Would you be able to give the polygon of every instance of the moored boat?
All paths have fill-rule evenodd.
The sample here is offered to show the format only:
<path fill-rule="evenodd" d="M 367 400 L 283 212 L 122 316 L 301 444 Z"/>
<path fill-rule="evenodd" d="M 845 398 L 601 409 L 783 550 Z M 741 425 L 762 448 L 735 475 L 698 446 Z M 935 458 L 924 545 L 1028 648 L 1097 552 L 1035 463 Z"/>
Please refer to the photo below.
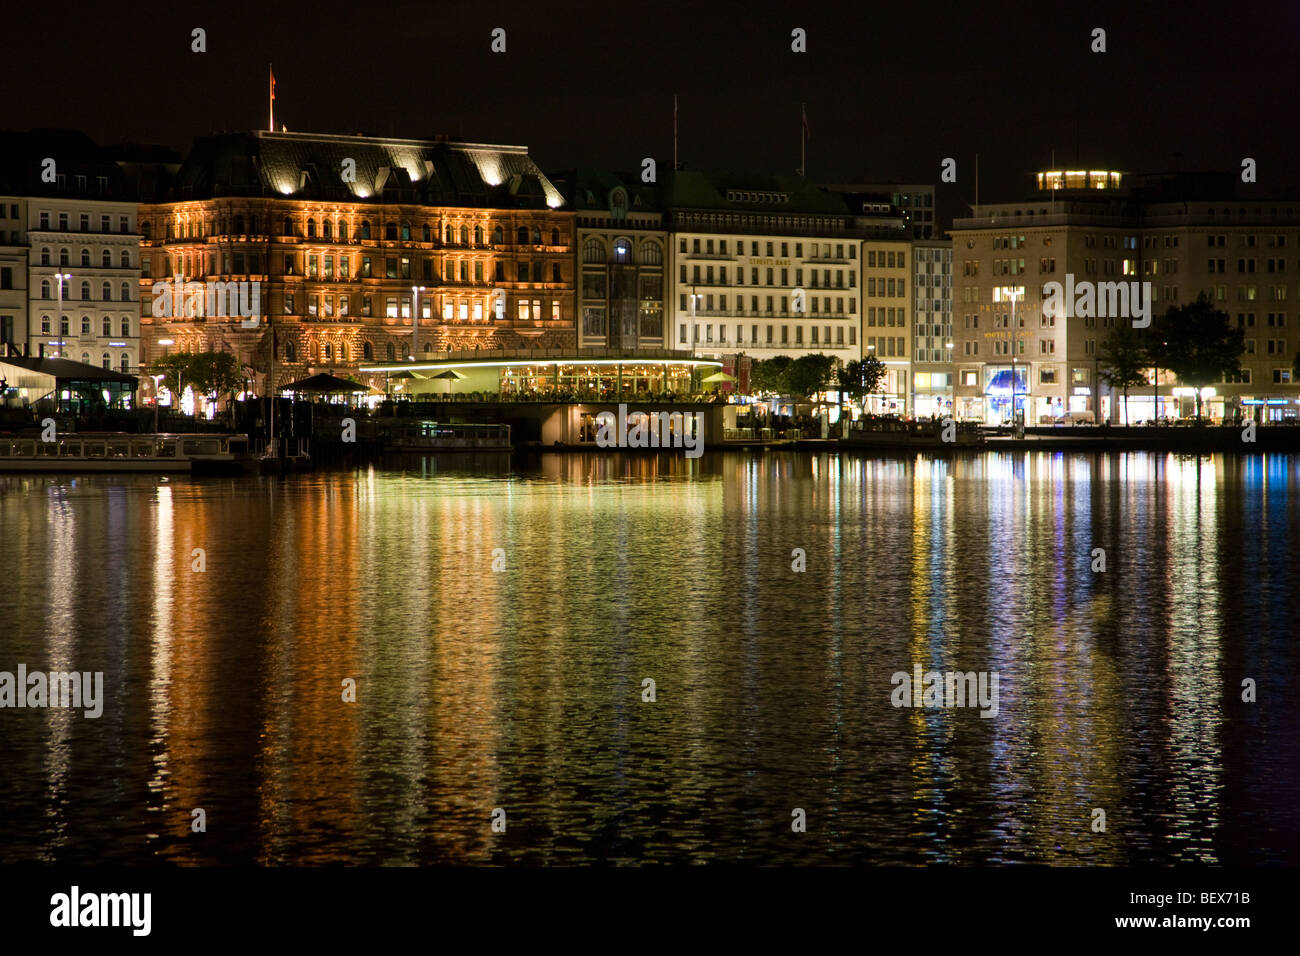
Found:
<path fill-rule="evenodd" d="M 846 435 L 839 440 L 840 446 L 871 448 L 915 448 L 941 450 L 979 446 L 985 441 L 979 424 L 935 419 L 915 420 L 891 418 L 864 418 L 850 423 Z"/>
<path fill-rule="evenodd" d="M 76 433 L 45 441 L 38 437 L 0 435 L 0 471 L 68 473 L 99 472 L 154 472 L 208 474 L 237 474 L 250 470 L 253 463 L 246 436 L 225 434 L 100 434 Z"/>

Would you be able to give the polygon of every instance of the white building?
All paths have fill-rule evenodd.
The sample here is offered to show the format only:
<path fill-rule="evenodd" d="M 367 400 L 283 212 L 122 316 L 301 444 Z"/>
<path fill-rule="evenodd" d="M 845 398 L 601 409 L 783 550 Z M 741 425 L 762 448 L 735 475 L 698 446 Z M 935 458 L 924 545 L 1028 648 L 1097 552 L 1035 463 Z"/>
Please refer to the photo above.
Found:
<path fill-rule="evenodd" d="M 918 240 L 913 242 L 913 323 L 914 341 L 912 371 L 912 411 L 917 417 L 952 414 L 953 381 L 952 278 L 952 244 L 950 240 Z"/>
<path fill-rule="evenodd" d="M 717 359 L 742 352 L 754 360 L 823 352 L 846 362 L 861 357 L 861 233 L 844 199 L 798 177 L 753 177 L 680 171 L 672 174 L 665 192 L 671 226 L 668 284 L 670 347 Z"/>
<path fill-rule="evenodd" d="M 120 167 L 81 132 L 50 130 L 4 134 L 1 146 L 9 162 L 0 230 L 0 330 L 15 349 L 33 356 L 60 357 L 128 373 L 137 371 L 140 355 L 139 340 L 140 237 L 136 229 L 137 205 L 127 197 Z"/>

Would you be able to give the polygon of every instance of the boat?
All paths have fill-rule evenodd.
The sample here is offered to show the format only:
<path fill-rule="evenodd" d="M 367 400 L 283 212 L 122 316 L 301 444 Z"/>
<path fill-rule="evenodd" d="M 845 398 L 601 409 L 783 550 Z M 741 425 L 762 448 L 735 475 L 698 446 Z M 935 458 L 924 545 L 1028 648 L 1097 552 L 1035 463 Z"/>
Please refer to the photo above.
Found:
<path fill-rule="evenodd" d="M 512 450 L 510 425 L 504 424 L 440 423 L 431 421 L 406 422 L 394 428 L 385 444 L 385 453 L 399 454 L 406 453 L 503 451 L 508 452 Z"/>
<path fill-rule="evenodd" d="M 978 423 L 931 419 L 917 420 L 894 418 L 866 418 L 851 422 L 846 435 L 839 440 L 842 447 L 883 448 L 913 448 L 939 450 L 976 447 L 984 443 L 984 435 Z"/>
<path fill-rule="evenodd" d="M 70 473 L 99 472 L 154 472 L 204 474 L 241 474 L 251 469 L 254 460 L 250 454 L 247 436 L 228 434 L 110 434 L 78 433 L 59 437 L 47 442 L 38 437 L 0 435 L 0 472 L 47 472 Z"/>

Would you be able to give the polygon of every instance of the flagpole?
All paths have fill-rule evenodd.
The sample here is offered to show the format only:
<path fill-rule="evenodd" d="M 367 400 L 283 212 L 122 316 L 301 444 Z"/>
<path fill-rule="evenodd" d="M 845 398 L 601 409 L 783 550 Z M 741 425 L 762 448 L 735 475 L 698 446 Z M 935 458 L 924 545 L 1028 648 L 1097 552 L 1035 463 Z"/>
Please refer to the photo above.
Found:
<path fill-rule="evenodd" d="M 800 175 L 806 177 L 806 104 L 801 103 L 801 160 Z"/>
<path fill-rule="evenodd" d="M 673 167 L 674 171 L 678 169 L 678 95 L 674 93 L 674 142 Z"/>
<path fill-rule="evenodd" d="M 269 131 L 274 132 L 274 101 L 275 97 L 274 86 L 274 77 L 272 64 L 268 63 L 269 97 L 268 105 L 269 107 Z"/>

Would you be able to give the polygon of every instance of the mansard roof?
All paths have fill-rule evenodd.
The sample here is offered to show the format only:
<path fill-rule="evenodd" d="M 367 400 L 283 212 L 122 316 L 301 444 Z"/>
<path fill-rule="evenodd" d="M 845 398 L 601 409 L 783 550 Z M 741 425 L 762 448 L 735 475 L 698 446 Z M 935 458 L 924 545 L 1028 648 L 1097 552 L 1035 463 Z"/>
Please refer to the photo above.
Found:
<path fill-rule="evenodd" d="M 232 196 L 266 196 L 346 202 L 373 202 L 496 208 L 565 209 L 565 199 L 521 146 L 324 134 L 257 131 L 199 138 L 178 173 L 169 198 L 174 201 Z"/>

